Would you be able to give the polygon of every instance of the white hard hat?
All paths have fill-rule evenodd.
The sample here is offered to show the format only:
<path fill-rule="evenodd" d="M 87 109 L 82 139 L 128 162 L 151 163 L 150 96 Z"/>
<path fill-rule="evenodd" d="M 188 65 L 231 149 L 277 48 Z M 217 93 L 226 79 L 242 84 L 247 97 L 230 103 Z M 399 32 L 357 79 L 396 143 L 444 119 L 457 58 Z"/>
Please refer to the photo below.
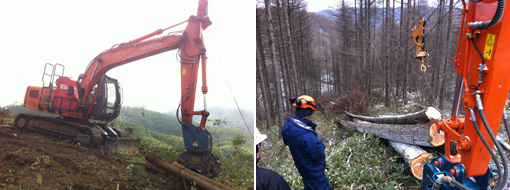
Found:
<path fill-rule="evenodd" d="M 267 137 L 267 135 L 261 134 L 258 129 L 259 128 L 255 127 L 255 145 L 259 144 L 260 143 L 266 139 Z"/>

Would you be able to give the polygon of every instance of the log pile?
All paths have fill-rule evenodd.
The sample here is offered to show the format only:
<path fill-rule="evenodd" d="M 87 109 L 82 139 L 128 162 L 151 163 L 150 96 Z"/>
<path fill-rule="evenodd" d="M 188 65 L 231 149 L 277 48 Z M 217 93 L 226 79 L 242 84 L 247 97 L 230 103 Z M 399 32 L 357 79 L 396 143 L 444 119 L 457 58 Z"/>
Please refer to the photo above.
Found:
<path fill-rule="evenodd" d="M 423 171 L 423 166 L 428 158 L 432 156 L 420 147 L 437 147 L 443 145 L 445 141 L 443 132 L 441 134 L 434 123 L 441 118 L 441 114 L 434 107 L 429 107 L 421 111 L 404 115 L 377 117 L 370 117 L 357 115 L 346 112 L 354 121 L 337 120 L 338 124 L 348 129 L 363 132 L 369 132 L 381 138 L 389 140 L 390 144 L 401 157 L 403 157 L 406 163 L 410 167 L 412 175 L 421 180 Z"/>

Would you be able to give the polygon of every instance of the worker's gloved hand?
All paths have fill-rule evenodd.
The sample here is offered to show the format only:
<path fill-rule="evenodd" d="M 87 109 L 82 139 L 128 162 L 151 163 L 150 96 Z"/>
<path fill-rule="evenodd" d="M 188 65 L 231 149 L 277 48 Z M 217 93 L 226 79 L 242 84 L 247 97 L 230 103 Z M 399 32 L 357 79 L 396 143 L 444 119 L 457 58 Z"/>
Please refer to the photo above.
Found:
<path fill-rule="evenodd" d="M 324 138 L 321 134 L 317 133 L 316 132 L 318 140 L 322 143 L 323 143 Z"/>

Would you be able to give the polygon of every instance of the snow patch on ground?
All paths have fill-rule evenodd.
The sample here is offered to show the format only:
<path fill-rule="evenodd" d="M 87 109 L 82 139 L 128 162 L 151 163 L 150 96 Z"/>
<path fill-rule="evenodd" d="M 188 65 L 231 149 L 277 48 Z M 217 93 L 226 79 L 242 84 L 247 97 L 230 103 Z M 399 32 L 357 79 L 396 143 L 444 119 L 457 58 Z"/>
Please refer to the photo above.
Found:
<path fill-rule="evenodd" d="M 376 104 L 378 105 L 374 105 L 374 109 L 379 109 L 384 108 L 384 104 Z"/>

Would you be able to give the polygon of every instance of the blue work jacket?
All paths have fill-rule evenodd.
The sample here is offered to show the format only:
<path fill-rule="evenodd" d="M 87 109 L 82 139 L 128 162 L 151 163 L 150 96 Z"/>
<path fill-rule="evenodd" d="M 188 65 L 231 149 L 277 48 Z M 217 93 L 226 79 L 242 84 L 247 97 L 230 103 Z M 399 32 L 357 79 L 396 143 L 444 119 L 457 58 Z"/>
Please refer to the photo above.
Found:
<path fill-rule="evenodd" d="M 327 190 L 331 189 L 328 179 L 325 174 L 326 163 L 325 158 L 325 146 L 318 138 L 315 129 L 317 125 L 311 121 L 300 117 L 290 117 L 286 120 L 282 129 L 282 133 L 284 142 L 289 148 L 296 166 L 299 172 L 302 177 L 305 190 Z"/>
<path fill-rule="evenodd" d="M 256 167 L 256 190 L 290 190 L 290 188 L 285 179 L 276 172 L 268 169 Z"/>

